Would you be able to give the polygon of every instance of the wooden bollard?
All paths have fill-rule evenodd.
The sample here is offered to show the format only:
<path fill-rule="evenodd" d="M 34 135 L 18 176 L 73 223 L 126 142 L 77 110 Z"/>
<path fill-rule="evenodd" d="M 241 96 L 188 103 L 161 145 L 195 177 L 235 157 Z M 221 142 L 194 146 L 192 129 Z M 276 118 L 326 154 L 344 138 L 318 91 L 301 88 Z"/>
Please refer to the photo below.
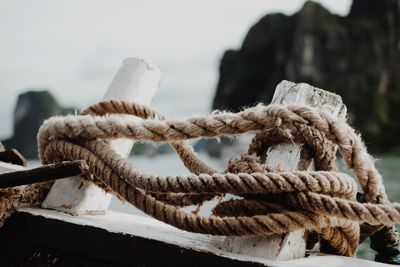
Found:
<path fill-rule="evenodd" d="M 224 245 L 223 249 L 230 252 L 251 256 L 275 260 L 288 260 L 302 258 L 305 256 L 306 243 L 304 230 L 298 230 L 287 234 L 277 235 L 273 235 L 266 237 L 226 237 L 224 241 Z M 303 83 L 296 84 L 288 81 L 283 81 L 277 85 L 271 104 L 284 104 L 282 105 L 297 104 L 308 105 L 312 107 L 330 112 L 334 117 L 345 119 L 347 110 L 340 96 Z M 281 169 L 290 171 L 299 169 L 301 161 L 303 170 L 315 170 L 313 159 L 302 159 L 303 144 L 280 144 L 270 147 L 266 154 L 266 164 L 273 166 L 277 166 Z M 304 164 L 304 160 L 308 161 L 306 167 Z"/>
<path fill-rule="evenodd" d="M 107 210 L 111 200 L 112 195 L 105 192 L 94 184 L 84 180 L 79 177 L 73 177 L 56 181 L 42 204 L 43 208 L 60 210 L 74 215 L 87 214 L 99 214 L 103 213 Z M 141 59 L 133 58 L 128 58 L 123 63 L 102 100 L 127 100 L 134 101 L 140 104 L 149 105 L 158 88 L 161 76 L 160 72 L 157 67 Z M 117 153 L 126 158 L 128 157 L 134 143 L 132 140 L 119 139 L 111 141 L 111 146 Z"/>

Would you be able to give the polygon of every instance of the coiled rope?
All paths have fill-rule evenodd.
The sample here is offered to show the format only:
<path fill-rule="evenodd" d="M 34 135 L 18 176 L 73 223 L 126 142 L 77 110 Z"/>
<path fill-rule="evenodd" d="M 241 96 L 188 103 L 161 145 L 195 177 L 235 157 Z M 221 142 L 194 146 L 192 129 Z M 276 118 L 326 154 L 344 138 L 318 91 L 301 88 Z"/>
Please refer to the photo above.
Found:
<path fill-rule="evenodd" d="M 91 106 L 79 116 L 53 117 L 44 122 L 39 131 L 38 140 L 40 157 L 44 164 L 54 163 L 66 160 L 86 160 L 89 166 L 89 171 L 85 178 L 132 204 L 152 217 L 184 230 L 204 234 L 231 236 L 262 235 L 286 233 L 299 229 L 305 229 L 320 234 L 322 248 L 341 255 L 353 256 L 356 252 L 364 226 L 378 230 L 384 225 L 392 225 L 400 221 L 400 204 L 388 202 L 382 178 L 374 165 L 374 160 L 368 153 L 360 137 L 344 120 L 333 118 L 330 114 L 305 106 L 260 105 L 237 113 L 225 113 L 194 117 L 187 120 L 167 120 L 147 107 L 138 104 L 121 101 L 107 101 Z M 157 142 L 169 142 L 192 175 L 164 176 L 143 173 L 112 150 L 106 141 L 120 138 Z M 201 161 L 187 141 L 193 138 L 243 134 L 247 132 L 255 133 L 248 153 L 230 161 L 225 173 L 218 173 Z M 264 164 L 262 153 L 271 144 L 294 141 L 306 144 L 312 149 L 318 171 L 281 171 Z M 182 211 L 181 207 L 199 203 L 228 193 L 238 195 L 241 199 L 223 201 L 216 206 L 209 217 Z M 356 202 L 357 183 L 349 176 L 336 170 L 336 146 L 343 157 L 348 167 L 353 170 L 364 193 L 367 203 Z"/>

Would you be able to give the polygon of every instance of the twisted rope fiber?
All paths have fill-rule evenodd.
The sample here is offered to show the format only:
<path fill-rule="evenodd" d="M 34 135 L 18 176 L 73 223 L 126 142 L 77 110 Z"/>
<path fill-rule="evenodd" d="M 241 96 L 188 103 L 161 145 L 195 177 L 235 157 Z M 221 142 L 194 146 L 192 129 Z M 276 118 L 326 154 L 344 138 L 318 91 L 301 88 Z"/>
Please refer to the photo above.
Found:
<path fill-rule="evenodd" d="M 94 105 L 78 116 L 54 117 L 44 122 L 38 133 L 39 152 L 42 162 L 46 164 L 64 160 L 85 159 L 89 166 L 89 173 L 84 177 L 128 202 L 157 219 L 187 231 L 216 235 L 236 236 L 286 233 L 299 229 L 316 230 L 336 253 L 351 256 L 355 254 L 359 241 L 361 222 L 373 225 L 378 229 L 384 225 L 391 225 L 400 221 L 400 204 L 389 202 L 380 176 L 359 135 L 343 120 L 335 119 L 327 113 L 304 106 L 261 105 L 236 113 L 224 113 L 196 117 L 182 121 L 169 121 L 142 105 L 121 101 L 108 101 Z M 302 141 L 313 149 L 318 169 L 325 171 L 295 171 L 291 172 L 274 170 L 262 163 L 262 159 L 253 154 L 231 161 L 225 173 L 218 173 L 201 161 L 186 140 L 196 138 L 240 134 L 253 131 L 256 135 L 248 152 L 255 152 L 264 141 L 276 136 L 280 140 Z M 158 142 L 170 142 L 186 167 L 191 171 L 192 175 L 164 176 L 143 173 L 123 159 L 111 149 L 107 141 L 120 138 Z M 227 193 L 239 195 L 241 200 L 225 201 L 216 206 L 211 216 L 184 213 L 179 207 L 201 202 Z M 335 146 L 336 144 L 348 167 L 354 170 L 368 203 L 363 204 L 355 201 L 357 186 L 354 180 L 346 174 L 338 172 L 335 163 Z"/>

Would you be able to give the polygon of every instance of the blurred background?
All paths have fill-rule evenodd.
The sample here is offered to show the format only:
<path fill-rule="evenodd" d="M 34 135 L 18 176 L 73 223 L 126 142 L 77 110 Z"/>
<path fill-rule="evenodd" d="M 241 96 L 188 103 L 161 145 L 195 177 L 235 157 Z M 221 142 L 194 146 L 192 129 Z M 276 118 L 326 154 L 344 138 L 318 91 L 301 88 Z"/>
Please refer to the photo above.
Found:
<path fill-rule="evenodd" d="M 160 67 L 163 77 L 152 107 L 169 118 L 186 118 L 195 114 L 206 114 L 215 109 L 237 111 L 260 102 L 269 103 L 276 86 L 283 78 L 295 82 L 305 82 L 341 95 L 349 111 L 349 120 L 362 134 L 370 150 L 378 159 L 378 167 L 383 173 L 391 200 L 400 201 L 397 178 L 400 170 L 400 78 L 398 74 L 400 63 L 400 8 L 397 0 L 322 0 L 318 1 L 288 0 L 251 1 L 241 0 L 214 0 L 191 1 L 178 0 L 158 1 L 150 0 L 24 1 L 0 0 L 0 138 L 7 148 L 16 148 L 29 159 L 32 166 L 38 165 L 36 142 L 36 133 L 43 120 L 53 115 L 75 113 L 100 100 L 123 60 L 131 56 L 145 58 Z M 141 168 L 155 173 L 174 174 L 187 172 L 169 148 L 164 145 L 136 144 L 131 160 Z M 223 170 L 227 159 L 245 149 L 240 139 L 199 140 L 193 143 L 203 159 L 215 168 Z M 112 209 L 136 212 L 131 207 L 114 200 Z M 368 257 L 361 249 L 361 257 Z"/>

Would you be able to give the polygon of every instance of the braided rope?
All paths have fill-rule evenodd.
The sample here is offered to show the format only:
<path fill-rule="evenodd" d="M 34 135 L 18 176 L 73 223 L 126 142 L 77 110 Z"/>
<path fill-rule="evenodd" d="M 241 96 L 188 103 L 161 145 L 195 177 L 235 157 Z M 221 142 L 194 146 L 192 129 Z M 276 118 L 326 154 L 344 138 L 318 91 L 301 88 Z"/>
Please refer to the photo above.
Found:
<path fill-rule="evenodd" d="M 304 106 L 261 105 L 235 113 L 225 113 L 196 117 L 186 120 L 167 120 L 145 106 L 122 101 L 107 101 L 91 106 L 79 116 L 54 117 L 44 122 L 38 133 L 39 152 L 42 162 L 46 164 L 64 160 L 85 159 L 89 166 L 89 174 L 84 177 L 132 204 L 154 218 L 188 231 L 207 234 L 233 236 L 256 235 L 267 235 L 275 233 L 286 233 L 300 228 L 317 231 L 335 253 L 351 256 L 355 254 L 360 238 L 360 224 L 366 223 L 378 229 L 384 225 L 391 225 L 400 221 L 400 204 L 389 202 L 383 184 L 382 178 L 374 165 L 373 159 L 368 153 L 359 135 L 343 120 L 336 119 L 326 113 Z M 192 175 L 163 176 L 143 173 L 123 159 L 110 148 L 107 141 L 119 138 L 158 142 L 170 142 L 186 167 L 191 171 Z M 226 173 L 218 173 L 201 161 L 186 140 L 196 138 L 240 134 L 253 131 L 256 135 L 249 149 L 249 154 L 230 162 Z M 262 163 L 261 151 L 274 142 L 305 142 L 313 151 L 318 171 L 275 171 Z M 220 202 L 209 216 L 184 213 L 179 207 L 199 203 L 227 193 L 239 195 L 243 199 Z M 348 167 L 354 170 L 368 203 L 361 204 L 355 200 L 357 184 L 351 177 L 338 171 L 335 163 L 337 146 Z"/>

